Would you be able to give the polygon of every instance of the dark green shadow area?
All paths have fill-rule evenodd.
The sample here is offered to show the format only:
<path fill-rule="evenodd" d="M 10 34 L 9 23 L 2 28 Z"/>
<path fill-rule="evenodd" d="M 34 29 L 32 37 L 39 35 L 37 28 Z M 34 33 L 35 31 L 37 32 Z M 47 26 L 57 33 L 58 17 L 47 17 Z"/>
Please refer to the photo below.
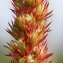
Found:
<path fill-rule="evenodd" d="M 10 52 L 9 51 L 3 47 L 2 49 L 0 46 L 0 63 L 11 63 L 10 60 L 11 62 L 11 58 L 4 55 Z M 4 49 L 3 50 L 3 48 L 4 48 Z"/>
<path fill-rule="evenodd" d="M 56 59 L 56 63 L 63 63 L 63 55 L 60 55 L 55 58 Z"/>

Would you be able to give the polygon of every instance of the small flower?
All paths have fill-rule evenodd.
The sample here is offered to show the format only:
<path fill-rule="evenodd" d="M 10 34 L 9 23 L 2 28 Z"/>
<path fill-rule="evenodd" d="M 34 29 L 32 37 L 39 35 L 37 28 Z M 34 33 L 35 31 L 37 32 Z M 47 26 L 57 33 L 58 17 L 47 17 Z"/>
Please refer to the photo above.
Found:
<path fill-rule="evenodd" d="M 26 3 L 31 6 L 33 7 L 37 7 L 39 5 L 44 1 L 42 0 L 26 0 Z"/>

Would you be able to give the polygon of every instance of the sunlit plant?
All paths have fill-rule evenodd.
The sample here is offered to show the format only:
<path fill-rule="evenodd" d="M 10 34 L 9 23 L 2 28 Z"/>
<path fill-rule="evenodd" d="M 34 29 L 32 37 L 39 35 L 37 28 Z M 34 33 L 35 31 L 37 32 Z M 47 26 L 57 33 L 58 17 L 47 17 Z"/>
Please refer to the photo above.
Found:
<path fill-rule="evenodd" d="M 48 53 L 48 46 L 46 42 L 47 42 L 46 39 L 47 35 L 48 37 L 48 32 L 49 32 L 51 31 L 49 27 L 49 26 L 51 23 L 51 22 L 47 24 L 47 19 L 52 16 L 52 11 L 48 12 L 48 10 L 49 2 L 46 0 L 12 0 L 12 4 L 14 9 L 11 9 L 14 14 L 15 14 L 14 21 L 12 21 L 12 24 L 8 23 L 11 29 L 12 30 L 7 29 L 6 31 L 10 34 L 12 35 L 15 40 L 11 40 L 11 42 L 6 44 L 8 44 L 8 46 L 3 46 L 9 49 L 10 51 L 10 53 L 5 56 L 9 56 L 12 57 L 13 60 L 11 60 L 11 63 L 51 63 L 51 61 L 48 62 L 48 58 L 54 54 L 50 53 L 48 55 L 47 51 Z"/>

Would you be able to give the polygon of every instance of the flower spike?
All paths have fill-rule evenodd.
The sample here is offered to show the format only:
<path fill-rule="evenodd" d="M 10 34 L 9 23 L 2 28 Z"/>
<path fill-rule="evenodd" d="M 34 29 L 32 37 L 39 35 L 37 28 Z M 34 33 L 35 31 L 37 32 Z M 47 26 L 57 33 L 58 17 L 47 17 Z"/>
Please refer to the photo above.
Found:
<path fill-rule="evenodd" d="M 3 46 L 9 49 L 10 51 L 10 53 L 5 56 L 9 56 L 13 58 L 11 61 L 11 63 L 46 63 L 48 62 L 48 58 L 54 54 L 52 53 L 48 53 L 48 48 L 49 50 L 48 45 L 46 39 L 48 35 L 48 31 L 49 32 L 51 31 L 49 27 L 49 26 L 51 23 L 51 22 L 47 24 L 47 19 L 52 16 L 52 11 L 48 12 L 49 3 L 48 0 L 12 0 L 12 4 L 14 9 L 9 9 L 15 14 L 15 18 L 13 15 L 14 21 L 15 22 L 11 21 L 12 22 L 11 25 L 8 21 L 8 23 L 11 29 L 8 29 L 8 27 L 6 31 L 10 34 L 12 35 L 12 37 L 16 40 L 11 40 L 11 42 L 6 44 L 8 44 L 8 46 Z M 53 62 L 51 61 L 49 61 L 49 63 Z"/>

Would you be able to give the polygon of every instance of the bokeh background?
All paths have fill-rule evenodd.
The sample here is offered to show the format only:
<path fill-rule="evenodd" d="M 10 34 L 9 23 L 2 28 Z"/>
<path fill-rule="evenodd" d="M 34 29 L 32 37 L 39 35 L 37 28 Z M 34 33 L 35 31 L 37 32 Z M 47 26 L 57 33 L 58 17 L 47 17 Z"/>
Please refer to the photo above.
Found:
<path fill-rule="evenodd" d="M 47 40 L 49 47 L 49 51 L 52 52 L 54 53 L 52 54 L 54 54 L 52 59 L 53 61 L 53 63 L 63 63 L 63 0 L 49 0 L 49 4 L 50 2 L 48 11 L 49 11 L 53 10 L 53 16 L 52 17 L 48 19 L 48 22 L 52 21 L 52 24 L 50 26 L 51 30 L 52 30 L 49 34 L 47 38 L 48 42 Z M 13 39 L 11 35 L 10 35 L 4 30 L 7 28 L 9 28 L 8 23 L 9 21 L 11 24 L 11 20 L 13 20 L 12 14 L 13 15 L 15 15 L 11 12 L 10 8 L 14 8 L 13 7 L 11 3 L 12 0 L 0 0 L 0 63 L 10 63 L 11 58 L 5 56 L 5 54 L 6 54 L 10 52 L 9 50 L 3 47 L 3 45 L 7 45 L 6 42 L 9 42 Z"/>

